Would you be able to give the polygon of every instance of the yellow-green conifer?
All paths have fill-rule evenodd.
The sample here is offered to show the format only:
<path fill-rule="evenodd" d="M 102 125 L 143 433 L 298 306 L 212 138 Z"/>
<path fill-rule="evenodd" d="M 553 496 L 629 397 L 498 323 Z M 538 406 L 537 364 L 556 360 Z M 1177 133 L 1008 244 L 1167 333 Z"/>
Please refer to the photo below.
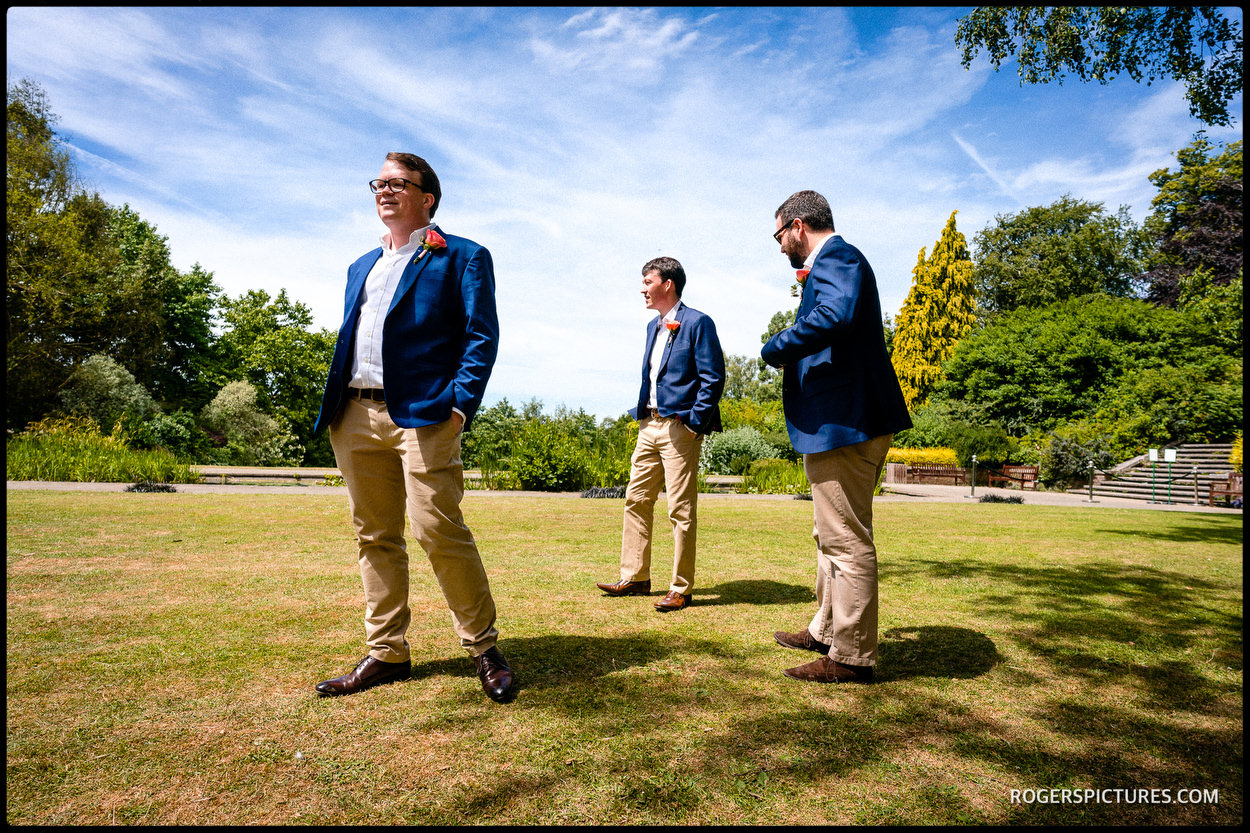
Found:
<path fill-rule="evenodd" d="M 942 374 L 942 365 L 952 354 L 958 341 L 970 330 L 975 320 L 975 292 L 972 263 L 964 235 L 956 230 L 954 211 L 933 249 L 933 255 L 926 260 L 924 247 L 920 251 L 910 292 L 896 320 L 892 359 L 908 407 L 924 404 Z"/>

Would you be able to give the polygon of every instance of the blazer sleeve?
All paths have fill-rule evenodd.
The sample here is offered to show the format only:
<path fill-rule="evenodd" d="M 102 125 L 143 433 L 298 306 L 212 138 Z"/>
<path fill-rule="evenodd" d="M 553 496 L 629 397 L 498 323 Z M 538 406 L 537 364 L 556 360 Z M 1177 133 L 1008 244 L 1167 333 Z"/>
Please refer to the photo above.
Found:
<path fill-rule="evenodd" d="M 725 385 L 726 374 L 723 353 L 713 320 L 707 316 L 700 316 L 694 335 L 693 348 L 695 352 L 699 389 L 695 402 L 686 421 L 690 428 L 697 433 L 707 433 L 713 429 L 712 423 L 716 414 Z"/>
<path fill-rule="evenodd" d="M 460 278 L 460 289 L 464 305 L 465 340 L 462 356 L 453 384 L 453 405 L 464 413 L 466 429 L 480 405 L 497 355 L 499 330 L 495 298 L 495 285 L 492 259 L 487 249 L 479 246 L 469 260 Z"/>
<path fill-rule="evenodd" d="M 810 309 L 800 314 L 794 325 L 773 336 L 760 351 L 765 362 L 774 367 L 790 364 L 828 348 L 842 334 L 848 332 L 851 328 L 863 281 L 863 272 L 860 260 L 853 254 L 843 249 L 834 251 L 834 256 L 818 257 L 808 278 L 804 293 L 812 293 L 813 303 Z"/>

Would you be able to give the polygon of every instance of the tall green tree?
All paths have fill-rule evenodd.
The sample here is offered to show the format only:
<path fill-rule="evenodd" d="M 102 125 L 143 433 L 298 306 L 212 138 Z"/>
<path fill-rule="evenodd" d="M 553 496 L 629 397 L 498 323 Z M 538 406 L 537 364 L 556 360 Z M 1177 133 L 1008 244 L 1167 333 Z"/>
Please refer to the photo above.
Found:
<path fill-rule="evenodd" d="M 781 393 L 780 382 L 781 376 L 778 371 L 768 366 L 757 356 L 725 354 L 726 379 L 723 399 L 746 400 L 758 402 L 779 401 Z"/>
<path fill-rule="evenodd" d="M 1217 7 L 1195 6 L 1137 7 L 1128 6 L 1074 7 L 993 6 L 976 8 L 959 22 L 955 42 L 962 50 L 962 63 L 967 68 L 983 48 L 996 71 L 1005 59 L 1016 57 L 1021 84 L 1047 83 L 1072 73 L 1084 83 L 1093 80 L 1105 85 L 1124 72 L 1135 81 L 1171 78 L 1184 84 L 1191 115 L 1209 125 L 1231 125 L 1230 103 L 1243 89 L 1243 36 L 1240 22 L 1227 19 Z"/>
<path fill-rule="evenodd" d="M 214 393 L 207 378 L 208 358 L 213 341 L 212 327 L 220 291 L 211 274 L 196 264 L 185 274 L 173 267 L 166 238 L 127 205 L 113 210 L 109 225 L 110 242 L 118 249 L 119 261 L 100 288 L 102 305 L 110 308 L 109 353 L 125 365 L 161 401 L 198 411 Z"/>
<path fill-rule="evenodd" d="M 84 334 L 90 336 L 106 312 L 91 303 L 100 300 L 95 288 L 99 276 L 110 271 L 118 259 L 115 248 L 106 244 L 111 209 L 97 195 L 83 193 L 67 151 L 63 149 L 53 127 L 56 119 L 40 86 L 24 79 L 7 86 L 6 117 L 6 424 L 15 430 L 57 407 L 58 393 L 76 363 L 102 351 L 94 344 L 82 344 Z"/>
<path fill-rule="evenodd" d="M 283 289 L 273 299 L 264 290 L 251 290 L 237 298 L 223 297 L 220 302 L 222 323 L 225 329 L 215 344 L 213 373 L 217 386 L 240 380 L 249 382 L 257 391 L 256 405 L 263 411 L 282 418 L 306 451 L 305 462 L 312 465 L 331 465 L 334 458 L 324 432 L 313 442 L 311 434 L 317 416 L 337 334 L 328 329 L 312 330 L 312 314 L 304 304 L 291 301 Z"/>
<path fill-rule="evenodd" d="M 1021 307 L 1041 307 L 1067 298 L 1097 292 L 1119 297 L 1133 296 L 1137 279 L 1143 268 L 1147 236 L 1132 220 L 1125 206 L 1115 215 L 1106 214 L 1101 203 L 1078 200 L 1066 195 L 1050 205 L 1028 208 L 1015 214 L 997 215 L 994 223 L 974 235 L 975 279 L 978 304 L 987 317 Z"/>
<path fill-rule="evenodd" d="M 7 163 L 6 418 L 9 428 L 18 428 L 58 407 L 58 393 L 79 365 L 93 355 L 109 356 L 168 407 L 198 409 L 212 396 L 203 377 L 212 337 L 211 322 L 218 292 L 211 275 L 197 266 L 185 275 L 172 266 L 165 238 L 127 206 L 116 208 L 83 190 L 53 128 L 55 118 L 40 87 L 22 80 L 8 87 Z"/>
<path fill-rule="evenodd" d="M 1149 286 L 1146 297 L 1158 305 L 1193 310 L 1216 345 L 1235 355 L 1242 355 L 1243 316 L 1242 295 L 1243 275 L 1242 142 L 1238 140 L 1220 148 L 1200 135 L 1193 143 L 1177 152 L 1178 168 L 1158 170 L 1149 178 L 1160 190 L 1152 202 L 1154 210 L 1145 225 L 1158 244 L 1146 276 Z"/>
<path fill-rule="evenodd" d="M 942 375 L 942 365 L 951 356 L 960 340 L 969 332 L 976 320 L 976 307 L 972 264 L 965 237 L 956 228 L 956 211 L 952 213 L 931 255 L 927 260 L 924 248 L 920 250 L 911 289 L 895 323 L 892 361 L 909 408 L 922 404 Z"/>

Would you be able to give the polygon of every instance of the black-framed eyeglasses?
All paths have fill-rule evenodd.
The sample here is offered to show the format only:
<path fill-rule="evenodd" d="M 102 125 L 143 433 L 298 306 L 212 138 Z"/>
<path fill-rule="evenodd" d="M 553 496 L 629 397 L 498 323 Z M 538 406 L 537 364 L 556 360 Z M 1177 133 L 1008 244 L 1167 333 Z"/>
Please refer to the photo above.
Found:
<path fill-rule="evenodd" d="M 388 180 L 378 179 L 372 180 L 368 184 L 372 192 L 376 194 L 385 189 L 391 193 L 397 193 L 403 190 L 407 185 L 411 185 L 419 191 L 423 190 L 419 184 L 403 178 L 393 178 Z"/>
<path fill-rule="evenodd" d="M 781 237 L 784 233 L 787 230 L 791 227 L 797 218 L 794 218 L 781 228 L 776 231 L 773 236 L 775 241 L 780 244 Z"/>

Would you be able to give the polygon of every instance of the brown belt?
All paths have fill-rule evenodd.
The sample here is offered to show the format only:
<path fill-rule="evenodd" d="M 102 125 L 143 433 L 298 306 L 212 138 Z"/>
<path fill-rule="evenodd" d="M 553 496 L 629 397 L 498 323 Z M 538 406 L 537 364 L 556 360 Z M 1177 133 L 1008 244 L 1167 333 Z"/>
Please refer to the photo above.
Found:
<path fill-rule="evenodd" d="M 672 419 L 680 423 L 680 418 L 677 414 L 669 417 L 665 417 L 660 414 L 657 409 L 649 409 L 649 413 L 652 418 L 659 419 Z"/>
<path fill-rule="evenodd" d="M 383 388 L 370 388 L 366 389 L 349 387 L 349 395 L 354 399 L 365 399 L 385 403 L 384 392 Z"/>

